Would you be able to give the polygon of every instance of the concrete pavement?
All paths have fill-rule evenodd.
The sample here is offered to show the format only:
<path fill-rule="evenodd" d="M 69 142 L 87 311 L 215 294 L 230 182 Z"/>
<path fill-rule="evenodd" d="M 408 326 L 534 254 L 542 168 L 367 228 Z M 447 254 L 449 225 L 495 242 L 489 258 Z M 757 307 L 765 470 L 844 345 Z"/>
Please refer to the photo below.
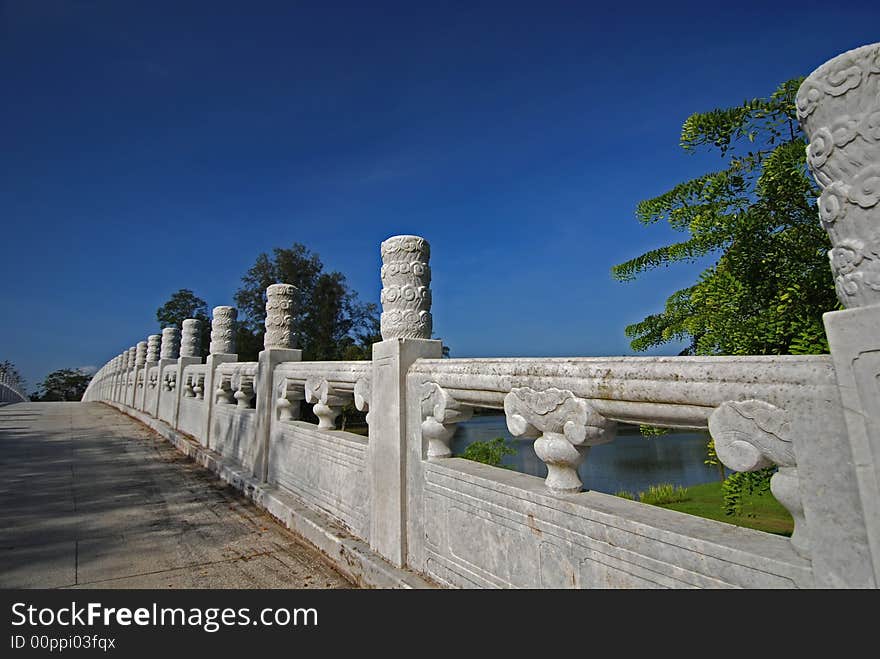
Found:
<path fill-rule="evenodd" d="M 19 403 L 0 407 L 0 588 L 353 588 L 319 553 L 301 543 L 296 536 L 206 470 L 189 461 L 155 433 L 116 410 L 99 403 Z"/>

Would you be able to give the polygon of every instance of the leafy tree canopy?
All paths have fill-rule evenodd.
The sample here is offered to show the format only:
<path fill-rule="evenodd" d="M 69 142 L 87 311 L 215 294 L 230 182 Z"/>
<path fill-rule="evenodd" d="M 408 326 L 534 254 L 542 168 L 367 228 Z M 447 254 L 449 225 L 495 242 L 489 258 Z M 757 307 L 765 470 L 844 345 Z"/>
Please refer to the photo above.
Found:
<path fill-rule="evenodd" d="M 77 369 L 60 369 L 49 374 L 39 386 L 39 391 L 29 397 L 34 401 L 80 401 L 93 376 Z"/>
<path fill-rule="evenodd" d="M 647 271 L 676 262 L 691 262 L 708 255 L 718 255 L 715 264 L 701 273 L 694 285 L 673 293 L 666 301 L 665 309 L 625 328 L 634 350 L 641 351 L 673 341 L 685 341 L 688 345 L 682 354 L 808 354 L 828 351 L 821 315 L 838 307 L 826 254 L 831 245 L 817 218 L 815 200 L 819 192 L 808 173 L 805 160 L 805 138 L 796 119 L 794 99 L 802 78 L 783 82 L 771 96 L 744 102 L 741 106 L 694 114 L 683 123 L 680 146 L 688 153 L 704 147 L 718 150 L 728 167 L 679 184 L 660 196 L 638 203 L 635 216 L 645 225 L 664 221 L 685 236 L 682 241 L 655 249 L 612 268 L 612 276 L 621 281 L 631 280 Z"/>
<path fill-rule="evenodd" d="M 200 342 L 200 349 L 202 358 L 209 353 L 209 347 L 211 327 L 211 322 L 205 301 L 197 296 L 189 289 L 180 289 L 173 293 L 167 302 L 157 309 L 156 315 L 161 329 L 167 327 L 176 327 L 181 330 L 183 320 L 193 318 L 201 321 Z"/>
<path fill-rule="evenodd" d="M 380 340 L 378 306 L 372 303 L 362 303 L 348 285 L 344 275 L 338 272 L 325 272 L 321 259 L 302 244 L 295 243 L 289 248 L 275 248 L 271 257 L 264 253 L 259 255 L 255 263 L 242 278 L 242 285 L 235 294 L 234 299 L 239 311 L 238 353 L 241 360 L 254 360 L 262 346 L 265 319 L 266 289 L 274 283 L 287 283 L 296 287 L 293 309 L 293 327 L 305 360 L 369 359 L 373 342 Z"/>

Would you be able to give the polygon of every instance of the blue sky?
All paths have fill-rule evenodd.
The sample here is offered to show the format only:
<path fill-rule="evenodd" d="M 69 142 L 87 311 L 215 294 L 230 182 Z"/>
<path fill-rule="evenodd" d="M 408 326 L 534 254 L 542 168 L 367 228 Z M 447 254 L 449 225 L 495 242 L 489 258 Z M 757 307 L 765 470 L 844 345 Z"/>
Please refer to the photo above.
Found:
<path fill-rule="evenodd" d="M 597 8 L 587 2 L 164 2 L 0 0 L 0 220 L 2 226 L 0 358 L 15 362 L 32 387 L 53 369 L 100 364 L 158 329 L 154 311 L 178 288 L 190 288 L 212 305 L 230 304 L 241 277 L 259 253 L 301 241 L 320 256 L 328 268 L 342 271 L 363 300 L 379 302 L 379 242 L 396 233 L 419 233 L 432 243 L 435 333 L 451 347 L 453 357 L 633 355 L 622 329 L 661 307 L 669 293 L 692 282 L 704 264 L 670 267 L 625 284 L 611 280 L 610 266 L 677 238 L 665 226 L 641 227 L 632 214 L 637 203 L 721 163 L 709 155 L 687 155 L 677 147 L 681 125 L 689 114 L 768 94 L 784 79 L 806 74 L 842 51 L 880 40 L 880 4 L 868 1 L 843 3 L 778 2 L 616 3 Z M 651 354 L 675 354 L 676 345 Z"/>

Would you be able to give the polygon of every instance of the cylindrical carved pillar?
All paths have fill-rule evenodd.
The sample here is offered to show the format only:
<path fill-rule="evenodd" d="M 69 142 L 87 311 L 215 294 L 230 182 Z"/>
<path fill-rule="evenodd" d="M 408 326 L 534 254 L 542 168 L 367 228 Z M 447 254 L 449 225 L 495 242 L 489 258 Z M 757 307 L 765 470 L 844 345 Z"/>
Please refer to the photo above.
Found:
<path fill-rule="evenodd" d="M 292 327 L 293 296 L 296 291 L 295 287 L 289 284 L 280 283 L 271 285 L 267 288 L 267 295 L 264 346 L 267 349 L 274 348 L 289 349 L 297 347 Z"/>
<path fill-rule="evenodd" d="M 175 327 L 167 327 L 162 330 L 161 340 L 160 355 L 160 359 L 177 359 L 179 355 L 179 330 Z"/>
<path fill-rule="evenodd" d="M 135 365 L 138 367 L 143 367 L 146 361 L 147 341 L 142 341 L 137 344 L 136 348 L 136 352 Z"/>
<path fill-rule="evenodd" d="M 430 339 L 432 334 L 431 298 L 430 283 L 431 276 L 429 264 L 430 250 L 428 242 L 421 237 L 410 235 L 392 236 L 381 243 L 382 260 L 381 279 L 383 286 L 380 297 L 383 308 L 381 316 L 381 332 L 383 340 L 399 338 L 415 338 Z"/>
<path fill-rule="evenodd" d="M 234 307 L 228 306 L 218 306 L 213 309 L 212 316 L 212 325 L 210 349 L 210 354 L 215 354 L 222 353 L 231 354 L 235 353 L 235 323 L 237 316 L 237 311 Z"/>
<path fill-rule="evenodd" d="M 131 346 L 127 352 L 128 356 L 128 368 L 131 369 L 135 367 L 136 361 L 137 346 Z"/>
<path fill-rule="evenodd" d="M 807 150 L 807 162 L 822 191 L 818 202 L 820 221 L 831 239 L 832 247 L 829 254 L 838 297 L 843 305 L 849 308 L 880 304 L 880 42 L 846 52 L 823 64 L 804 81 L 798 92 L 796 101 L 798 118 L 810 140 Z"/>
<path fill-rule="evenodd" d="M 161 339 L 161 335 L 155 334 L 153 335 L 149 335 L 147 339 L 147 345 L 146 362 L 157 362 L 159 359 Z"/>
<path fill-rule="evenodd" d="M 185 319 L 182 323 L 182 328 L 180 348 L 180 357 L 200 357 L 200 334 L 201 322 L 197 319 Z"/>

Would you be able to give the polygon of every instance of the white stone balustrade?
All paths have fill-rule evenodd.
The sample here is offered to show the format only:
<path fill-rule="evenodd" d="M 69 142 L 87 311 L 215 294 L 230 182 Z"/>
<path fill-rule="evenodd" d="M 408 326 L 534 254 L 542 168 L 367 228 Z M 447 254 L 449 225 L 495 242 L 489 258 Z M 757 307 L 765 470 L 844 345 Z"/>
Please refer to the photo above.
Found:
<path fill-rule="evenodd" d="M 611 588 L 637 587 L 876 588 L 880 585 L 880 401 L 876 386 L 880 365 L 880 204 L 880 44 L 848 52 L 820 67 L 801 87 L 796 108 L 810 140 L 807 159 L 822 189 L 817 215 L 831 236 L 831 278 L 846 309 L 824 315 L 832 355 L 794 356 L 441 359 L 442 345 L 432 335 L 429 246 L 421 236 L 393 236 L 382 243 L 382 341 L 374 345 L 372 362 L 301 362 L 294 335 L 294 287 L 277 283 L 267 290 L 266 340 L 258 362 L 238 363 L 233 351 L 235 309 L 215 307 L 209 361 L 155 371 L 181 409 L 180 417 L 146 408 L 143 418 L 167 434 L 187 433 L 205 447 L 202 462 L 240 475 L 230 480 L 277 514 L 295 516 L 278 502 L 291 498 L 313 515 L 325 515 L 386 561 L 424 575 L 441 585 L 458 587 Z M 775 467 L 771 490 L 796 521 L 791 539 L 694 517 L 598 492 L 579 479 L 577 468 L 591 446 L 612 440 L 617 422 L 711 431 L 720 460 L 735 471 Z M 457 424 L 467 421 L 475 407 L 503 410 L 511 435 L 535 440 L 535 451 L 549 468 L 546 480 L 453 457 L 450 448 Z M 84 398 L 109 401 L 128 412 L 127 378 L 138 359 L 126 350 L 97 373 Z M 339 410 L 350 401 L 369 414 L 369 438 L 335 428 Z M 300 402 L 313 402 L 318 425 L 300 419 Z"/>

